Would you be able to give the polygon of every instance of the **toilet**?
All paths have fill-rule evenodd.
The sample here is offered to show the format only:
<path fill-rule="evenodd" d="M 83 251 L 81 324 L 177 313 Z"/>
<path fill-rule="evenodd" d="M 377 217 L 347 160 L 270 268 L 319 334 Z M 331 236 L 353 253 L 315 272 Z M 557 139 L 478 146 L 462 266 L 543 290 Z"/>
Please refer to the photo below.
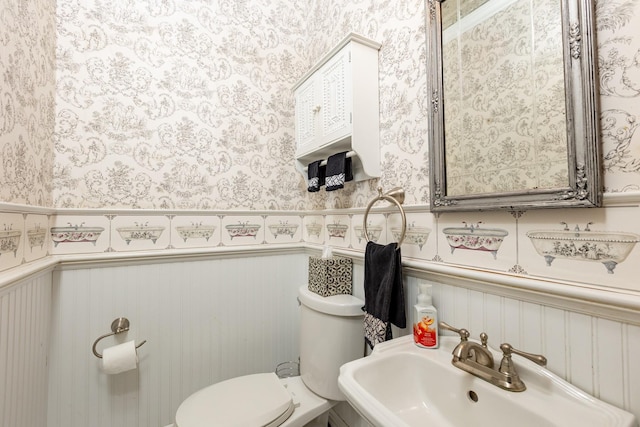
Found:
<path fill-rule="evenodd" d="M 215 426 L 236 427 L 304 427 L 327 426 L 328 412 L 335 404 L 346 399 L 338 387 L 339 367 L 346 363 L 364 356 L 363 301 L 351 295 L 337 295 L 323 297 L 308 290 L 306 286 L 301 286 L 298 293 L 300 308 L 300 376 L 279 379 L 275 373 L 262 373 L 234 378 L 211 385 L 192 394 L 178 408 L 175 418 L 175 427 L 210 427 Z"/>

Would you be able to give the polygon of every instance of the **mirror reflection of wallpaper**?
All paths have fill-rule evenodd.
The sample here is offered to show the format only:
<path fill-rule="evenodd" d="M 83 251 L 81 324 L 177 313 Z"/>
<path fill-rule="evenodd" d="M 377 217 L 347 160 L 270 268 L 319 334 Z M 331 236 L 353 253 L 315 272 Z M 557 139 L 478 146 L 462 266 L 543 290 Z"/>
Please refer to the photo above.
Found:
<path fill-rule="evenodd" d="M 277 0 L 257 2 L 215 1 L 170 1 L 159 2 L 117 1 L 95 2 L 58 1 L 58 62 L 55 188 L 54 199 L 58 207 L 93 208 L 107 207 L 173 209 L 301 209 L 305 199 L 303 178 L 293 167 L 293 99 L 290 87 L 309 66 L 301 55 L 304 44 L 304 4 Z"/>
<path fill-rule="evenodd" d="M 0 202 L 5 202 L 43 206 L 52 206 L 51 194 L 53 158 L 51 139 L 54 129 L 55 47 L 55 2 L 50 0 L 37 0 L 22 2 L 11 0 L 0 0 Z"/>
<path fill-rule="evenodd" d="M 563 187 L 567 185 L 567 159 L 565 101 L 563 76 L 562 36 L 560 3 L 554 0 L 518 0 L 470 28 L 462 28 L 458 39 L 444 35 L 445 134 L 447 163 L 447 195 L 459 195 Z M 477 14 L 500 1 L 492 0 L 473 12 Z M 531 29 L 532 15 L 535 26 Z"/>
<path fill-rule="evenodd" d="M 441 15 L 442 29 L 445 30 L 458 20 L 458 18 L 464 18 L 484 4 L 492 0 L 449 0 L 441 2 Z"/>

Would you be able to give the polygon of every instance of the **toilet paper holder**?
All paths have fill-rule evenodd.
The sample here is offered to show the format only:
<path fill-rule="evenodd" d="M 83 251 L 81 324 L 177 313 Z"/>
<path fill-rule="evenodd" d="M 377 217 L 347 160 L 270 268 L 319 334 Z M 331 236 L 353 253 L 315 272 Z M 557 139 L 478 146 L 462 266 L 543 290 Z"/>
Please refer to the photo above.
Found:
<path fill-rule="evenodd" d="M 96 349 L 98 342 L 107 337 L 128 331 L 130 327 L 130 323 L 128 319 L 124 317 L 119 317 L 114 320 L 111 324 L 111 331 L 113 332 L 101 336 L 96 339 L 92 347 L 93 354 L 99 358 L 103 358 L 102 354 L 98 353 Z M 146 339 L 141 342 L 135 347 L 136 349 L 146 343 Z"/>

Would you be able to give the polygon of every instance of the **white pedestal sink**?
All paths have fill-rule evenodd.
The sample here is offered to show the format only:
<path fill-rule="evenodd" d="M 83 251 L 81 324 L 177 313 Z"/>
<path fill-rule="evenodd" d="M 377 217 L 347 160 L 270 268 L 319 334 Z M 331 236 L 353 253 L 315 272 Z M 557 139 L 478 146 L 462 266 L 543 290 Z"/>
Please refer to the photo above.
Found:
<path fill-rule="evenodd" d="M 504 390 L 451 365 L 452 349 L 459 343 L 459 337 L 441 336 L 440 349 L 423 349 L 414 345 L 412 336 L 406 336 L 377 345 L 370 356 L 343 365 L 340 371 L 339 386 L 349 402 L 364 418 L 377 427 L 431 426 L 446 427 L 472 426 L 565 427 L 579 426 L 584 427 L 637 427 L 637 421 L 632 414 L 599 400 L 575 387 L 544 368 L 517 356 L 513 356 L 518 372 L 528 388 L 522 392 L 512 392 Z M 493 351 L 495 362 L 499 365 L 501 353 Z"/>

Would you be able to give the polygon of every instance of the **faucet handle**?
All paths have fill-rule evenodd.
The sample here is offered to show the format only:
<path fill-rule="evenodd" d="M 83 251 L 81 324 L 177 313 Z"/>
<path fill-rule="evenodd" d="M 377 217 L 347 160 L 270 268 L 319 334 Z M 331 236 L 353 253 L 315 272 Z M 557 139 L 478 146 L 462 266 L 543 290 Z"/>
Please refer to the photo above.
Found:
<path fill-rule="evenodd" d="M 463 328 L 464 329 L 459 329 L 452 326 L 442 321 L 439 322 L 439 327 L 456 333 L 460 335 L 461 341 L 467 341 L 470 335 L 469 331 Z"/>
<path fill-rule="evenodd" d="M 487 348 L 488 336 L 485 332 L 482 332 L 480 335 L 481 345 L 485 348 Z"/>
<path fill-rule="evenodd" d="M 510 359 L 512 353 L 526 358 L 541 366 L 546 366 L 548 360 L 542 355 L 538 355 L 530 353 L 515 349 L 509 343 L 504 343 L 499 346 L 503 353 L 503 360 L 501 364 L 501 373 L 503 364 L 510 365 Z"/>

